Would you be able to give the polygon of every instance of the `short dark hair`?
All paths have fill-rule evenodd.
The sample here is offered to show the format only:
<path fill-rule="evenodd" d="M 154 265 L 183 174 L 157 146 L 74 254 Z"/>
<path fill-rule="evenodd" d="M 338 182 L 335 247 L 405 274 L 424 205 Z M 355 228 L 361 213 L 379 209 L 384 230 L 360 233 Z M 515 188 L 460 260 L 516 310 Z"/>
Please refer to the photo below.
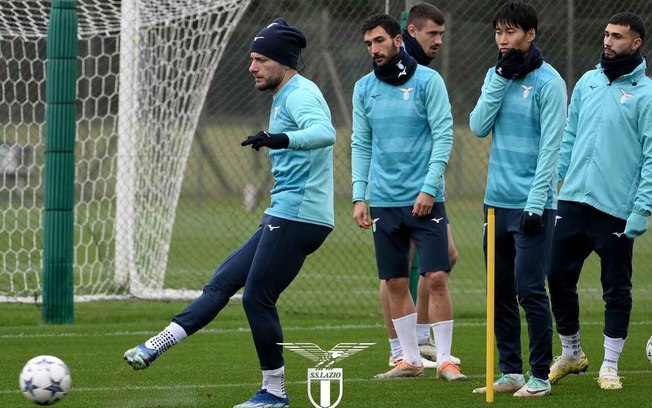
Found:
<path fill-rule="evenodd" d="M 369 17 L 364 21 L 361 27 L 361 31 L 363 35 L 367 32 L 379 26 L 385 29 L 392 39 L 393 38 L 401 34 L 401 30 L 399 22 L 391 16 L 386 14 L 377 14 Z"/>
<path fill-rule="evenodd" d="M 522 29 L 526 32 L 533 28 L 536 32 L 538 28 L 538 19 L 536 10 L 529 4 L 523 1 L 514 1 L 503 4 L 496 12 L 493 19 L 493 25 L 494 29 L 498 27 L 499 23 L 507 26 L 518 27 Z"/>
<path fill-rule="evenodd" d="M 413 24 L 416 26 L 420 25 L 427 20 L 431 20 L 435 23 L 439 25 L 445 25 L 445 19 L 444 15 L 438 8 L 431 4 L 427 3 L 421 3 L 412 7 L 409 11 L 407 22 L 408 25 Z"/>
<path fill-rule="evenodd" d="M 629 12 L 621 12 L 614 15 L 609 19 L 608 23 L 616 25 L 629 26 L 630 30 L 634 32 L 644 41 L 645 37 L 645 25 L 641 17 L 635 13 Z"/>

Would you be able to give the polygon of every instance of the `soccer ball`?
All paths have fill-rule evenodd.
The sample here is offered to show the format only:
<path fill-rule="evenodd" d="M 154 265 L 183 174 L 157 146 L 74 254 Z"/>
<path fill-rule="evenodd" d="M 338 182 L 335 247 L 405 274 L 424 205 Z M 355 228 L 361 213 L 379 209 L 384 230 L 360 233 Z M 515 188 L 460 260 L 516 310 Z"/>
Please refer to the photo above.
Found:
<path fill-rule="evenodd" d="M 69 369 L 63 361 L 56 357 L 47 355 L 42 355 L 33 358 L 26 363 L 21 372 L 19 378 L 19 385 L 24 397 L 38 405 L 51 405 L 64 398 L 70 389 L 71 385 L 71 377 Z"/>
<path fill-rule="evenodd" d="M 652 338 L 651 336 L 647 343 L 646 350 L 646 354 L 648 359 L 652 364 Z"/>

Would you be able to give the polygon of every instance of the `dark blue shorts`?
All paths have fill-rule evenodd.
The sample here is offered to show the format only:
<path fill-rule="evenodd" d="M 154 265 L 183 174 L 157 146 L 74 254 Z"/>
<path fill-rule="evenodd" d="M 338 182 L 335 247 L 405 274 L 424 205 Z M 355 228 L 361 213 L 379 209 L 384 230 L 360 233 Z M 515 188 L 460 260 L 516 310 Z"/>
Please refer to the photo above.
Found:
<path fill-rule="evenodd" d="M 409 276 L 409 255 L 410 238 L 414 241 L 420 256 L 420 274 L 423 275 L 428 272 L 445 271 L 451 271 L 448 250 L 447 221 L 444 203 L 436 202 L 431 213 L 427 216 L 417 218 L 412 215 L 412 206 L 400 207 L 371 207 L 370 212 L 373 223 L 372 230 L 374 239 L 378 273 L 381 280 Z"/>

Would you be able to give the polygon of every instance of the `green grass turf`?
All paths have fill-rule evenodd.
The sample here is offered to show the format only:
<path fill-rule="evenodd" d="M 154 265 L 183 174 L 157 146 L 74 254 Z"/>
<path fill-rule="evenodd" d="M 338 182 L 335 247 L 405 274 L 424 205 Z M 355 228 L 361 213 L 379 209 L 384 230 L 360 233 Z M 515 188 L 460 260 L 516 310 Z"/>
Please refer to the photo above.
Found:
<path fill-rule="evenodd" d="M 38 354 L 52 354 L 61 358 L 71 367 L 73 387 L 68 397 L 57 405 L 63 407 L 228 407 L 247 399 L 260 387 L 260 373 L 247 323 L 240 304 L 232 303 L 207 327 L 170 351 L 147 370 L 134 372 L 121 358 L 125 350 L 143 341 L 166 325 L 170 318 L 184 306 L 186 302 L 157 302 L 126 301 L 83 303 L 76 305 L 76 323 L 72 325 L 45 325 L 40 322 L 40 310 L 34 305 L 0 304 L 0 349 L 2 353 L 0 368 L 0 407 L 31 407 L 18 390 L 18 375 L 25 361 Z M 449 383 L 434 379 L 434 370 L 427 370 L 427 378 L 386 381 L 372 380 L 375 374 L 387 369 L 388 346 L 384 330 L 378 317 L 343 317 L 338 315 L 310 317 L 281 310 L 286 342 L 312 342 L 327 350 L 341 342 L 372 342 L 376 345 L 336 364 L 344 370 L 344 395 L 339 407 L 486 407 L 484 396 L 471 394 L 472 389 L 484 385 L 485 361 L 485 326 L 483 318 L 456 318 L 453 353 L 462 359 L 463 372 L 469 376 L 469 382 Z M 566 378 L 554 387 L 552 396 L 531 400 L 516 400 L 510 395 L 497 394 L 494 404 L 502 407 L 523 406 L 552 407 L 601 407 L 606 406 L 639 407 L 648 406 L 652 366 L 644 355 L 644 346 L 652 330 L 652 322 L 639 315 L 632 327 L 620 363 L 620 371 L 625 389 L 618 391 L 600 391 L 595 380 L 602 358 L 602 317 L 595 314 L 582 315 L 582 341 L 590 363 L 588 374 Z M 306 370 L 312 366 L 311 361 L 286 350 L 286 371 L 287 387 L 293 407 L 311 407 L 306 389 Z M 555 350 L 559 353 L 559 342 L 555 335 Z"/>

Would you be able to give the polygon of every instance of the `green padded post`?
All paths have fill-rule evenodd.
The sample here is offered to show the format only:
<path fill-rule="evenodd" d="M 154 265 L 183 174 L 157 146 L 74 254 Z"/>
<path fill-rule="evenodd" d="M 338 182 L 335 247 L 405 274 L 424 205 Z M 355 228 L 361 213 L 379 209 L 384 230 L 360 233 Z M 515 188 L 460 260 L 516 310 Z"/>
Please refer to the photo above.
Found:
<path fill-rule="evenodd" d="M 399 22 L 400 22 L 401 29 L 406 29 L 407 25 L 407 21 L 408 17 L 409 14 L 407 10 L 403 10 L 402 12 L 401 10 L 400 18 Z"/>
<path fill-rule="evenodd" d="M 78 50 L 78 19 L 75 0 L 53 0 L 48 31 L 47 50 L 45 159 L 44 182 L 44 230 L 43 253 L 43 320 L 47 323 L 64 324 L 74 322 L 73 266 L 75 171 L 76 101 L 77 60 Z"/>
<path fill-rule="evenodd" d="M 420 260 L 419 253 L 418 249 L 414 248 L 413 258 L 411 268 L 409 274 L 409 289 L 414 302 L 416 303 L 418 289 L 418 285 L 420 274 Z"/>

